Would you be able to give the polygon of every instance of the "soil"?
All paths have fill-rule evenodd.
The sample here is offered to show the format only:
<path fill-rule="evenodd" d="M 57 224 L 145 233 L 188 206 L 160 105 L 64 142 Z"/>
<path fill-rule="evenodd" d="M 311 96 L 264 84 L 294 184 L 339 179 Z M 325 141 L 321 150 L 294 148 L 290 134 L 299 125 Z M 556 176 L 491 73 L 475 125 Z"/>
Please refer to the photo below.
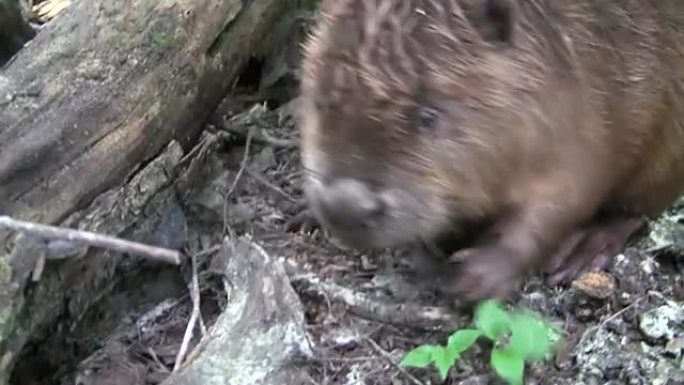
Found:
<path fill-rule="evenodd" d="M 203 322 L 209 329 L 226 301 L 226 288 L 213 272 L 211 251 L 223 237 L 249 234 L 270 254 L 279 256 L 298 268 L 354 292 L 366 294 L 381 307 L 397 303 L 409 303 L 422 307 L 437 306 L 454 313 L 458 324 L 466 327 L 472 319 L 470 309 L 449 310 L 441 300 L 411 280 L 411 269 L 400 266 L 396 251 L 368 252 L 345 249 L 321 229 L 306 222 L 304 203 L 300 186 L 302 175 L 291 105 L 280 100 L 267 100 L 255 87 L 259 79 L 251 79 L 228 95 L 206 127 L 206 133 L 221 134 L 221 145 L 203 148 L 203 155 L 211 159 L 203 181 L 171 203 L 154 239 L 159 243 L 178 241 L 180 233 L 188 235 L 181 244 L 187 252 L 197 255 Z M 511 306 L 522 306 L 539 312 L 562 329 L 566 344 L 551 361 L 527 367 L 526 382 L 532 384 L 684 384 L 684 259 L 683 246 L 684 204 L 666 214 L 641 241 L 616 257 L 607 272 L 585 275 L 570 288 L 552 289 L 544 285 L 542 276 L 531 276 Z M 56 326 L 52 336 L 32 344 L 14 372 L 13 384 L 159 384 L 171 371 L 193 306 L 186 287 L 190 272 L 156 266 L 116 282 L 114 292 L 80 319 Z M 305 306 L 308 328 L 316 359 L 308 363 L 312 384 L 440 384 L 435 369 L 399 369 L 397 364 L 408 350 L 422 343 L 444 343 L 452 329 L 430 328 L 407 322 L 390 323 L 367 316 L 358 316 L 341 302 L 313 292 L 292 280 Z M 453 367 L 446 384 L 502 384 L 488 365 L 489 346 L 480 342 Z M 246 136 L 234 127 L 253 127 L 259 135 Z M 277 95 L 294 95 L 292 87 Z M 37 373 L 38 365 L 46 370 Z"/>

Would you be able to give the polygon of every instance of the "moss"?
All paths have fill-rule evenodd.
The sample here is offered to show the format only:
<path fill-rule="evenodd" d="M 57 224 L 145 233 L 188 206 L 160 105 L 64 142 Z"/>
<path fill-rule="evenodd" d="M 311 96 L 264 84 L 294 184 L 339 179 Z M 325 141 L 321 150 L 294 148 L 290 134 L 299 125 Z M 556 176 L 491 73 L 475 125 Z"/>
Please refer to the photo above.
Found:
<path fill-rule="evenodd" d="M 0 257 L 0 284 L 3 284 L 8 283 L 11 281 L 12 271 L 11 267 L 9 264 L 9 256 L 4 255 L 1 259 Z"/>
<path fill-rule="evenodd" d="M 299 8 L 303 8 L 311 11 L 315 11 L 318 8 L 320 0 L 302 0 L 300 1 L 301 7 Z"/>
<path fill-rule="evenodd" d="M 151 33 L 151 43 L 157 50 L 166 51 L 172 46 L 171 43 L 172 39 L 167 35 L 163 33 Z"/>
<path fill-rule="evenodd" d="M 13 315 L 11 302 L 14 295 L 14 289 L 15 285 L 12 281 L 12 270 L 9 264 L 9 256 L 5 255 L 0 257 L 0 302 L 4 303 L 0 308 L 0 338 L 6 336 L 8 329 L 13 321 Z"/>
<path fill-rule="evenodd" d="M 11 307 L 2 307 L 0 310 L 0 341 L 4 340 L 8 335 L 12 333 L 12 329 L 14 325 L 15 317 Z"/>
<path fill-rule="evenodd" d="M 144 33 L 146 35 L 143 39 L 146 45 L 150 46 L 156 51 L 163 53 L 170 51 L 174 47 L 175 39 L 175 26 L 177 25 L 177 21 L 172 15 L 160 15 L 154 19 Z"/>
<path fill-rule="evenodd" d="M 3 305 L 0 308 L 0 342 L 4 341 L 13 331 L 15 319 L 14 306 L 13 302 L 14 300 L 16 285 L 12 280 L 11 268 L 8 262 L 10 258 L 6 255 L 0 257 L 0 301 Z"/>

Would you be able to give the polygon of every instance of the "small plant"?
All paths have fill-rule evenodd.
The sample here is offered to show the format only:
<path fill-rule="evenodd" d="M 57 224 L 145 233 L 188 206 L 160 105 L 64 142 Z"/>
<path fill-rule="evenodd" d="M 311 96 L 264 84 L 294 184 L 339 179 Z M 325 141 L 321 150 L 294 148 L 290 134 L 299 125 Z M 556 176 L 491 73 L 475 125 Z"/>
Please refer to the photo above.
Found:
<path fill-rule="evenodd" d="M 560 334 L 542 320 L 540 316 L 530 311 L 522 311 L 511 313 L 506 312 L 497 301 L 489 300 L 479 304 L 475 311 L 473 328 L 458 330 L 449 337 L 446 346 L 438 345 L 421 345 L 408 352 L 399 365 L 403 367 L 426 367 L 434 363 L 442 380 L 446 379 L 449 369 L 472 344 L 480 337 L 484 337 L 494 344 L 490 358 L 490 364 L 497 374 L 509 383 L 515 385 L 522 385 L 525 362 L 541 361 L 549 357 L 555 345 L 560 339 Z"/>

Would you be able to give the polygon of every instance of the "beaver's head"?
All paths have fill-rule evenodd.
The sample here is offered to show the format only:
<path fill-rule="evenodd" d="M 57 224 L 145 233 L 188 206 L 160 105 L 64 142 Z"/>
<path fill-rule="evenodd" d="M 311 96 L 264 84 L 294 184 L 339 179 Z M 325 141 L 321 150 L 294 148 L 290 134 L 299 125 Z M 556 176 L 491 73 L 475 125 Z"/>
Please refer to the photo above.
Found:
<path fill-rule="evenodd" d="M 520 58 L 522 50 L 515 44 L 519 25 L 513 4 L 505 0 L 331 0 L 323 2 L 319 21 L 305 46 L 300 103 L 301 152 L 306 173 L 305 192 L 311 212 L 336 236 L 350 245 L 361 248 L 382 248 L 434 237 L 454 222 L 478 218 L 506 203 L 509 176 L 520 162 L 520 153 L 524 151 L 524 119 L 526 94 L 537 85 L 534 64 Z"/>

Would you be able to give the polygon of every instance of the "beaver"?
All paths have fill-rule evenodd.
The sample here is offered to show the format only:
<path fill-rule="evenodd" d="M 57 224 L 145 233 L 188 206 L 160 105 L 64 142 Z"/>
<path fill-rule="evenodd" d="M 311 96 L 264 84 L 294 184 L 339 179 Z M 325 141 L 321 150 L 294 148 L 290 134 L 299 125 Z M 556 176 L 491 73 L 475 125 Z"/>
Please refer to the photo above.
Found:
<path fill-rule="evenodd" d="M 457 232 L 473 223 L 488 223 L 473 244 L 453 252 L 445 263 L 443 291 L 473 300 L 507 297 L 531 269 L 544 268 L 551 284 L 565 283 L 598 264 L 599 256 L 617 254 L 647 221 L 667 209 L 684 190 L 684 2 L 675 0 L 323 0 L 309 38 L 304 43 L 298 114 L 302 165 L 307 174 L 303 188 L 310 213 L 336 237 L 354 248 L 389 248 L 416 242 L 430 242 L 446 232 Z"/>

